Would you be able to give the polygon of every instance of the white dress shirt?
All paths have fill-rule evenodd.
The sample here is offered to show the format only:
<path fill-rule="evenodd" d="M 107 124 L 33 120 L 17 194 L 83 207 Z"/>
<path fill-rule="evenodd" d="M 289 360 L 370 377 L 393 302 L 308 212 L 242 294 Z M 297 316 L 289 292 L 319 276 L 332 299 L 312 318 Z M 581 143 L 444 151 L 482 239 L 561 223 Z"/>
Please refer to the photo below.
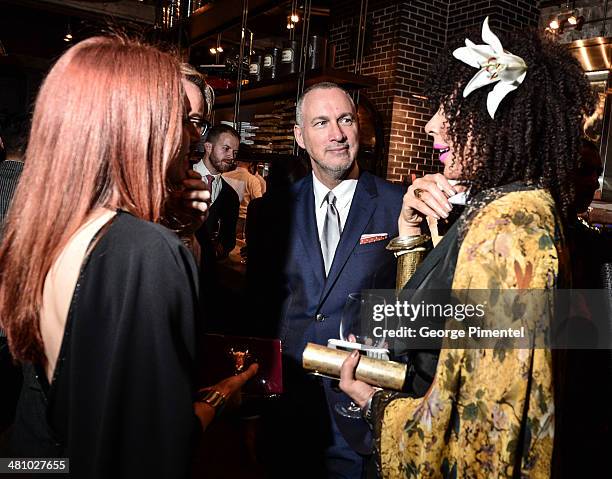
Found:
<path fill-rule="evenodd" d="M 212 175 L 213 177 L 212 185 L 211 190 L 211 204 L 215 202 L 219 195 L 222 188 L 221 174 L 213 175 L 212 174 L 205 165 L 203 160 L 201 160 L 192 167 L 197 172 L 202 176 L 204 182 L 207 183 L 206 175 Z"/>
<path fill-rule="evenodd" d="M 354 179 L 348 179 L 343 181 L 332 190 L 336 198 L 336 207 L 339 214 L 342 229 L 343 231 L 348 216 L 358 180 Z M 313 189 L 314 193 L 317 228 L 320 241 L 321 241 L 323 227 L 327 211 L 327 203 L 325 200 L 326 196 L 330 190 L 322 183 L 318 180 L 313 172 Z"/>

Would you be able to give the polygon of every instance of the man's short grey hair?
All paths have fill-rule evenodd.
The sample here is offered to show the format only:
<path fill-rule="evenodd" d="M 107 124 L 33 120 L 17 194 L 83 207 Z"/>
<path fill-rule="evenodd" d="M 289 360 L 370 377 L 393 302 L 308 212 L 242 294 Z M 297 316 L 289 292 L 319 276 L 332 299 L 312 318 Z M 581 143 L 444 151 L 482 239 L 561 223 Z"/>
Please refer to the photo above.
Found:
<path fill-rule="evenodd" d="M 320 82 L 309 87 L 302 93 L 298 99 L 296 107 L 296 124 L 301 127 L 303 124 L 303 115 L 302 111 L 304 99 L 307 94 L 315 90 L 339 89 L 344 92 L 347 96 L 354 110 L 356 110 L 355 104 L 352 98 L 348 92 L 342 88 L 338 84 L 331 82 Z"/>

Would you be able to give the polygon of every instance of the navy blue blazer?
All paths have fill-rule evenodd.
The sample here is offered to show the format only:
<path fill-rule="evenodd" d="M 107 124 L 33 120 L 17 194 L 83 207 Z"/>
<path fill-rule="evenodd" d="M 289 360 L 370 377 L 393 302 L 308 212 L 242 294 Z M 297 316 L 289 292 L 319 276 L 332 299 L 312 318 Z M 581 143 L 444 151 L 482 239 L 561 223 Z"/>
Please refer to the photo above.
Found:
<path fill-rule="evenodd" d="M 329 338 L 338 338 L 342 313 L 348 294 L 368 289 L 395 289 L 396 261 L 392 253 L 385 249 L 388 242 L 398 234 L 397 220 L 401 210 L 404 188 L 381 179 L 367 172 L 362 172 L 359 178 L 350 209 L 329 274 L 326 279 L 316 221 L 312 175 L 309 175 L 292 186 L 292 215 L 289 225 L 289 238 L 283 273 L 283 293 L 279 336 L 283 342 L 283 351 L 286 358 L 301 364 L 301 355 L 308 341 L 326 345 Z M 383 233 L 389 235 L 386 240 L 360 245 L 361 235 Z"/>
<path fill-rule="evenodd" d="M 297 463 L 306 468 L 322 468 L 320 472 L 304 471 L 304 477 L 326 477 L 322 451 L 337 442 L 333 405 L 339 401 L 347 402 L 348 398 L 331 387 L 330 381 L 321 382 L 306 373 L 302 367 L 302 353 L 308 341 L 326 345 L 329 338 L 338 338 L 342 313 L 348 294 L 366 289 L 395 288 L 396 261 L 392 253 L 384 249 L 389 241 L 398 234 L 397 222 L 401 209 L 404 189 L 363 171 L 360 176 L 330 272 L 326 279 L 316 221 L 312 174 L 307 176 L 289 188 L 265 193 L 256 224 L 257 233 L 249 239 L 247 273 L 252 311 L 248 323 L 250 333 L 261 336 L 281 337 L 283 344 L 283 370 L 285 393 L 269 419 L 274 425 L 269 430 L 277 431 L 287 427 L 300 431 L 299 438 L 292 438 L 292 442 L 278 441 L 279 454 L 288 464 Z M 368 425 L 362 421 L 347 420 L 352 423 L 345 430 L 355 437 L 350 444 L 367 444 Z M 361 235 L 375 233 L 388 234 L 387 239 L 367 244 L 360 244 Z"/>

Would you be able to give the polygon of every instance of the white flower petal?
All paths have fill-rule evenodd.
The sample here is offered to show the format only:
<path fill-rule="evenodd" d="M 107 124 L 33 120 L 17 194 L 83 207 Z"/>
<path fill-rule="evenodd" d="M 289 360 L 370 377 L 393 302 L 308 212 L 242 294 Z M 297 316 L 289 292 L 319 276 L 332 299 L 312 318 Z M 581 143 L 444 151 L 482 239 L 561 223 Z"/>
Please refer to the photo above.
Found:
<path fill-rule="evenodd" d="M 527 66 L 523 59 L 520 57 L 506 52 L 500 55 L 496 55 L 499 62 L 507 65 L 520 66 L 526 69 Z"/>
<path fill-rule="evenodd" d="M 468 47 L 461 47 L 453 51 L 453 56 L 457 59 L 475 68 L 480 68 L 480 57 L 476 54 Z"/>
<path fill-rule="evenodd" d="M 506 96 L 508 94 L 516 89 L 518 85 L 508 83 L 504 82 L 499 82 L 487 96 L 487 109 L 491 118 L 494 118 L 496 111 L 498 107 L 501 102 Z"/>
<path fill-rule="evenodd" d="M 526 75 L 527 66 L 522 58 L 504 50 L 499 38 L 489 29 L 488 16 L 483 23 L 482 32 L 482 38 L 486 45 L 477 45 L 468 39 L 465 40 L 466 46 L 455 50 L 453 54 L 455 58 L 479 70 L 468 83 L 463 91 L 463 98 L 468 96 L 477 89 L 495 82 L 499 82 L 487 96 L 487 108 L 492 119 L 500 103 L 506 95 L 517 88 L 523 81 Z"/>
<path fill-rule="evenodd" d="M 492 57 L 497 56 L 496 52 L 488 45 L 484 45 L 480 44 L 480 45 L 475 44 L 466 38 L 466 45 L 472 50 L 474 54 L 478 55 L 479 59 L 479 64 L 481 65 L 486 62 Z"/>
<path fill-rule="evenodd" d="M 503 70 L 499 72 L 499 77 L 503 82 L 508 83 L 513 83 L 517 82 L 520 84 L 524 78 L 526 71 L 525 67 L 517 66 L 509 66 Z"/>
<path fill-rule="evenodd" d="M 470 94 L 477 89 L 484 86 L 495 82 L 499 80 L 499 78 L 492 80 L 489 73 L 486 70 L 482 69 L 476 73 L 468 83 L 464 89 L 463 94 L 464 99 Z"/>
<path fill-rule="evenodd" d="M 482 37 L 483 41 L 491 46 L 496 54 L 501 54 L 504 52 L 503 47 L 500 41 L 496 35 L 490 30 L 488 22 L 489 17 L 487 16 L 483 22 L 482 33 Z"/>

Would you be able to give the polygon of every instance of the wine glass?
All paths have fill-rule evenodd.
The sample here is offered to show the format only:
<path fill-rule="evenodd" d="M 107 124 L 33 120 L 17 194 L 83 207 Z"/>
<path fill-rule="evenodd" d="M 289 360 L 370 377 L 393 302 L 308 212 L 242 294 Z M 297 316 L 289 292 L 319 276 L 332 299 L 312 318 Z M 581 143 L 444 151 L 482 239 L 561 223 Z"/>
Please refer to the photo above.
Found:
<path fill-rule="evenodd" d="M 381 333 L 385 328 L 387 322 L 383 319 L 379 321 L 378 317 L 384 308 L 386 302 L 383 296 L 372 293 L 351 293 L 348 296 L 343 309 L 340 326 L 339 336 L 341 340 L 360 344 L 365 346 L 364 350 L 384 348 L 386 341 L 385 337 Z"/>
<path fill-rule="evenodd" d="M 385 297 L 371 293 L 352 293 L 348 295 L 343 310 L 340 325 L 339 338 L 347 344 L 345 349 L 352 349 L 353 345 L 368 356 L 381 359 L 388 359 L 388 350 L 386 350 L 386 338 L 380 333 L 386 329 L 386 320 L 378 320 L 374 313 L 384 311 Z M 361 418 L 361 408 L 351 400 L 349 404 L 337 403 L 335 407 L 336 412 L 344 417 L 357 419 Z"/>

